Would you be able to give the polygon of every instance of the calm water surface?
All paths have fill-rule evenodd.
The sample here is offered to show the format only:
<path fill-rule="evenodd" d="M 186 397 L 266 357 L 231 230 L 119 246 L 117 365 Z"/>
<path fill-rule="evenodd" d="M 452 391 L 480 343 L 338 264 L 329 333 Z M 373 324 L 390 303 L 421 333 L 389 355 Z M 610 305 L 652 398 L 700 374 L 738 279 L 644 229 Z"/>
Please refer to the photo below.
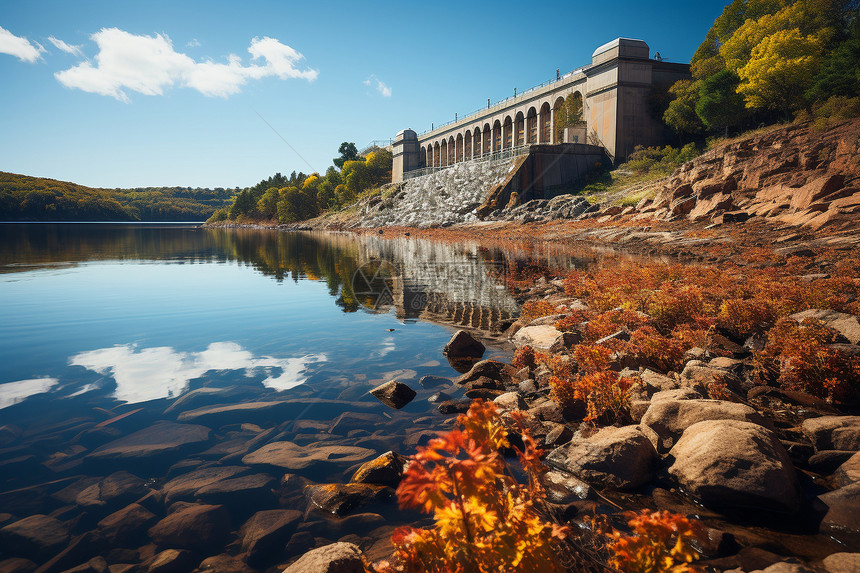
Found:
<path fill-rule="evenodd" d="M 176 397 L 215 379 L 255 387 L 266 393 L 285 393 L 300 385 L 310 386 L 320 397 L 335 398 L 346 390 L 353 399 L 372 384 L 397 373 L 413 378 L 428 374 L 455 375 L 440 351 L 455 327 L 418 320 L 440 305 L 470 305 L 483 310 L 485 327 L 516 314 L 516 305 L 499 284 L 490 282 L 497 265 L 471 248 L 460 249 L 410 240 L 357 239 L 343 235 L 277 233 L 269 231 L 211 230 L 189 225 L 55 224 L 0 224 L 0 406 L 4 420 L 27 425 L 36 403 L 57 415 L 70 415 L 77 408 L 108 408 Z M 506 356 L 505 349 L 493 348 L 488 356 Z"/>

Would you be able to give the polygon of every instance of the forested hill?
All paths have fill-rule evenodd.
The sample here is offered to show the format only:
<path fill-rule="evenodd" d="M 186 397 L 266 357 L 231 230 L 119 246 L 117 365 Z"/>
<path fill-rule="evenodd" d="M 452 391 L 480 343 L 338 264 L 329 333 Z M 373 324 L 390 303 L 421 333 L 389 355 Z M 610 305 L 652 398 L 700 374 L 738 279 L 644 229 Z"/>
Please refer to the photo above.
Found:
<path fill-rule="evenodd" d="M 205 221 L 218 209 L 230 203 L 231 198 L 239 189 L 209 189 L 176 187 L 123 189 L 110 189 L 92 188 L 68 182 L 9 173 L 0 172 L 0 221 L 132 221 L 136 220 L 155 221 Z"/>

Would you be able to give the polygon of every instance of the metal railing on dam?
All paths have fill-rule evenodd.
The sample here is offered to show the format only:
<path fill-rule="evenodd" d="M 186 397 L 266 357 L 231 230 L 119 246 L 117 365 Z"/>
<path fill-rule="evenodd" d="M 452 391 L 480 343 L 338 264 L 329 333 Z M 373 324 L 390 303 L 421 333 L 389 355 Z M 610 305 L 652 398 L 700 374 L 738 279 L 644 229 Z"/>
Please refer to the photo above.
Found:
<path fill-rule="evenodd" d="M 403 174 L 404 180 L 431 174 L 445 170 L 457 165 L 470 162 L 480 162 L 509 159 L 528 154 L 531 148 L 538 145 L 545 145 L 547 144 L 531 143 L 484 154 L 443 166 L 438 166 L 421 168 L 409 171 Z"/>

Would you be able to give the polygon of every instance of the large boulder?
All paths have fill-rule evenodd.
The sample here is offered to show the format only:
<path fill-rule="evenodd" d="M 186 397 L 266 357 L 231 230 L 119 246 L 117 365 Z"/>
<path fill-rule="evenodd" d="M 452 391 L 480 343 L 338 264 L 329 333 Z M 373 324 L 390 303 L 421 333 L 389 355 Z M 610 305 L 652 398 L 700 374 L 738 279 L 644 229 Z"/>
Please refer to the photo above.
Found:
<path fill-rule="evenodd" d="M 478 358 L 482 357 L 485 351 L 485 346 L 466 331 L 462 330 L 458 330 L 452 337 L 444 348 L 443 353 L 448 356 L 454 358 L 471 357 Z"/>
<path fill-rule="evenodd" d="M 860 553 L 853 553 L 841 552 L 832 554 L 825 558 L 822 562 L 824 569 L 827 573 L 855 573 L 860 570 Z"/>
<path fill-rule="evenodd" d="M 760 425 L 746 421 L 722 419 L 701 421 L 687 428 L 670 452 L 674 462 L 668 471 L 687 492 L 707 506 L 716 510 L 749 508 L 794 514 L 799 508 L 801 500 L 797 475 L 785 449 L 773 433 Z"/>
<path fill-rule="evenodd" d="M 838 467 L 831 478 L 832 483 L 837 487 L 843 487 L 855 483 L 860 482 L 860 452 L 858 452 Z"/>
<path fill-rule="evenodd" d="M 811 319 L 820 321 L 826 326 L 837 332 L 843 336 L 852 344 L 860 344 L 860 321 L 856 316 L 827 309 L 812 309 L 792 314 L 790 318 L 800 323 L 805 319 Z"/>
<path fill-rule="evenodd" d="M 541 352 L 554 352 L 560 350 L 564 347 L 564 333 L 549 325 L 539 325 L 535 326 L 529 326 L 522 328 L 516 332 L 512 339 L 513 343 L 519 348 L 529 346 Z"/>
<path fill-rule="evenodd" d="M 641 424 L 649 426 L 662 437 L 667 437 L 677 440 L 686 429 L 696 423 L 706 420 L 719 420 L 723 419 L 747 421 L 761 425 L 765 425 L 765 420 L 751 407 L 741 404 L 727 401 L 703 399 L 675 399 L 660 397 L 656 394 L 641 420 Z"/>
<path fill-rule="evenodd" d="M 219 505 L 205 505 L 192 504 L 177 510 L 155 524 L 148 532 L 153 541 L 160 547 L 186 549 L 206 554 L 215 549 L 222 547 L 227 540 L 231 529 L 231 518 L 227 509 Z"/>
<path fill-rule="evenodd" d="M 608 427 L 587 438 L 574 438 L 571 442 L 552 451 L 545 459 L 548 465 L 573 474 L 590 483 L 594 483 L 604 487 L 626 490 L 635 489 L 650 481 L 653 475 L 653 466 L 657 456 L 655 448 L 639 426 Z"/>
<path fill-rule="evenodd" d="M 860 416 L 823 416 L 816 418 L 809 418 L 803 421 L 801 428 L 803 432 L 810 440 L 817 451 L 830 450 L 855 451 L 860 450 Z"/>
<path fill-rule="evenodd" d="M 282 573 L 364 573 L 365 569 L 363 564 L 361 550 L 353 543 L 339 542 L 314 549 L 306 553 L 294 563 L 285 569 Z"/>
<path fill-rule="evenodd" d="M 82 490 L 76 498 L 76 503 L 86 509 L 93 509 L 101 507 L 119 507 L 143 497 L 149 490 L 144 484 L 144 480 L 126 471 L 119 471 L 113 473 L 96 483 Z"/>

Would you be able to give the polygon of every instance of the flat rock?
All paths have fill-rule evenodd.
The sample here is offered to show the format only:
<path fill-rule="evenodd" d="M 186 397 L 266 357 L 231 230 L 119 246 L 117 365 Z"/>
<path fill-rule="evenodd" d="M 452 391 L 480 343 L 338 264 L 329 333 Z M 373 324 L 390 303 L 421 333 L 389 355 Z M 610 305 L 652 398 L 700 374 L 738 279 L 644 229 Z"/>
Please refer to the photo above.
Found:
<path fill-rule="evenodd" d="M 303 447 L 288 441 L 281 441 L 268 444 L 242 458 L 243 464 L 271 466 L 293 470 L 301 470 L 317 464 L 326 464 L 349 465 L 363 461 L 374 454 L 374 450 L 366 448 L 353 446 L 315 446 Z"/>
<path fill-rule="evenodd" d="M 825 558 L 822 562 L 823 567 L 827 573 L 855 573 L 860 571 L 860 553 L 855 553 L 841 552 L 832 554 Z"/>
<path fill-rule="evenodd" d="M 383 501 L 393 496 L 394 491 L 391 487 L 359 483 L 352 483 L 348 484 L 325 484 L 313 485 L 305 487 L 305 493 L 313 507 L 327 513 L 342 517 L 349 513 L 353 509 L 364 504 Z"/>
<path fill-rule="evenodd" d="M 198 490 L 220 481 L 247 474 L 250 469 L 242 466 L 212 466 L 201 469 L 191 471 L 170 480 L 163 487 L 162 491 L 165 497 L 165 503 L 169 505 L 177 501 L 193 501 Z"/>
<path fill-rule="evenodd" d="M 345 412 L 336 417 L 330 426 L 328 431 L 332 434 L 336 434 L 346 436 L 351 430 L 369 430 L 386 421 L 387 419 L 377 414 L 354 412 Z"/>
<path fill-rule="evenodd" d="M 370 394 L 374 396 L 384 404 L 395 409 L 400 409 L 413 400 L 416 395 L 415 391 L 405 384 L 396 380 L 391 380 L 370 390 Z"/>
<path fill-rule="evenodd" d="M 36 563 L 28 559 L 20 558 L 12 558 L 8 559 L 3 559 L 0 563 L 0 573 L 32 573 L 39 567 Z"/>
<path fill-rule="evenodd" d="M 454 380 L 458 385 L 464 385 L 480 378 L 485 377 L 505 385 L 512 383 L 513 378 L 516 374 L 516 370 L 514 367 L 492 359 L 478 361 L 465 373 Z"/>
<path fill-rule="evenodd" d="M 860 535 L 860 483 L 855 483 L 820 495 L 817 499 L 827 509 L 821 523 L 821 528 L 839 536 L 846 534 L 851 535 L 855 543 Z"/>
<path fill-rule="evenodd" d="M 82 490 L 76 497 L 76 503 L 82 507 L 91 509 L 99 507 L 110 506 L 116 507 L 138 499 L 146 494 L 149 490 L 142 479 L 126 471 L 119 471 L 113 473 L 96 483 Z"/>
<path fill-rule="evenodd" d="M 99 556 L 91 559 L 85 563 L 66 570 L 62 573 L 109 573 L 110 571 L 106 560 L 103 557 Z"/>
<path fill-rule="evenodd" d="M 668 471 L 687 492 L 708 507 L 718 510 L 731 509 L 758 509 L 792 514 L 800 508 L 800 491 L 796 472 L 783 446 L 771 431 L 757 424 L 744 421 L 723 419 L 702 421 L 688 427 L 670 452 L 675 461 Z"/>
<path fill-rule="evenodd" d="M 458 330 L 444 347 L 443 354 L 456 358 L 463 357 L 474 357 L 479 358 L 484 355 L 485 349 L 484 344 L 477 340 L 468 332 L 464 330 Z"/>
<path fill-rule="evenodd" d="M 852 344 L 860 344 L 860 321 L 856 316 L 827 309 L 811 309 L 790 315 L 790 318 L 798 322 L 808 318 L 820 321 L 826 326 L 834 330 L 843 336 Z"/>
<path fill-rule="evenodd" d="M 817 451 L 828 450 L 860 451 L 860 416 L 823 416 L 816 418 L 809 418 L 803 421 L 801 428 L 803 432 L 812 442 Z"/>
<path fill-rule="evenodd" d="M 144 532 L 146 528 L 156 521 L 157 516 L 140 504 L 133 503 L 109 515 L 98 522 L 97 526 L 101 535 L 113 546 L 122 546 Z"/>
<path fill-rule="evenodd" d="M 302 518 L 302 511 L 277 509 L 260 511 L 256 513 L 243 524 L 239 532 L 241 543 L 242 552 L 247 554 L 249 563 L 256 564 L 267 561 L 271 557 L 277 556 L 283 549 L 290 537 L 295 531 L 298 524 Z"/>
<path fill-rule="evenodd" d="M 765 419 L 749 406 L 728 401 L 701 399 L 673 399 L 666 397 L 654 398 L 641 420 L 641 424 L 649 426 L 662 437 L 670 437 L 674 440 L 678 439 L 685 429 L 696 423 L 706 420 L 739 420 L 764 425 Z"/>
<path fill-rule="evenodd" d="M 218 481 L 198 489 L 195 494 L 197 499 L 204 503 L 216 505 L 221 504 L 233 509 L 239 509 L 249 512 L 255 508 L 274 501 L 273 487 L 275 483 L 275 478 L 266 474 L 252 474 Z"/>
<path fill-rule="evenodd" d="M 563 471 L 551 470 L 541 476 L 541 482 L 546 490 L 547 499 L 553 503 L 564 505 L 577 501 L 585 500 L 594 496 L 593 491 L 590 485 L 573 475 Z"/>
<path fill-rule="evenodd" d="M 199 552 L 205 554 L 210 551 L 223 546 L 229 535 L 231 527 L 231 520 L 230 515 L 226 508 L 220 505 L 206 505 L 191 504 L 170 514 L 149 529 L 149 535 L 155 543 L 162 547 L 186 549 Z"/>
<path fill-rule="evenodd" d="M 536 326 L 529 326 L 519 329 L 511 340 L 518 349 L 525 346 L 530 346 L 536 350 L 543 352 L 554 352 L 560 350 L 564 347 L 564 334 L 553 326 L 547 325 L 540 325 Z"/>
<path fill-rule="evenodd" d="M 330 419 L 345 411 L 365 411 L 373 408 L 373 404 L 340 400 L 317 398 L 294 398 L 286 400 L 246 402 L 242 403 L 216 404 L 183 412 L 177 417 L 180 422 L 192 422 L 217 426 L 233 423 L 253 422 L 259 424 L 266 421 L 281 421 L 301 415 L 305 419 L 325 420 Z"/>
<path fill-rule="evenodd" d="M 653 475 L 653 466 L 658 456 L 651 442 L 638 426 L 627 426 L 622 428 L 608 427 L 587 438 L 575 438 L 568 444 L 551 451 L 546 460 L 548 465 L 570 473 L 588 482 L 616 489 L 628 490 L 635 489 L 650 481 Z"/>
<path fill-rule="evenodd" d="M 494 398 L 493 401 L 500 409 L 505 411 L 518 410 L 523 410 L 527 409 L 527 405 L 524 399 L 520 396 L 518 392 L 506 392 Z"/>
<path fill-rule="evenodd" d="M 403 475 L 403 471 L 408 461 L 405 457 L 392 451 L 388 451 L 373 460 L 366 462 L 356 471 L 350 481 L 353 483 L 362 483 L 397 487 L 401 480 Z"/>
<path fill-rule="evenodd" d="M 0 529 L 0 548 L 9 555 L 29 558 L 38 562 L 42 562 L 62 550 L 70 539 L 68 527 L 55 518 L 40 514 L 35 514 L 9 524 Z"/>
<path fill-rule="evenodd" d="M 362 554 L 358 546 L 351 543 L 339 542 L 312 550 L 304 554 L 301 558 L 285 569 L 282 573 L 364 573 L 365 569 L 362 560 Z"/>
<path fill-rule="evenodd" d="M 104 461 L 141 461 L 172 454 L 178 454 L 195 447 L 203 444 L 209 440 L 210 432 L 209 428 L 199 425 L 168 422 L 159 422 L 150 427 L 133 433 L 98 447 L 86 456 L 87 460 L 103 462 Z"/>
<path fill-rule="evenodd" d="M 198 562 L 199 558 L 196 558 L 192 552 L 187 550 L 168 549 L 158 553 L 145 561 L 140 566 L 139 571 L 143 573 L 185 573 L 193 569 Z"/>

